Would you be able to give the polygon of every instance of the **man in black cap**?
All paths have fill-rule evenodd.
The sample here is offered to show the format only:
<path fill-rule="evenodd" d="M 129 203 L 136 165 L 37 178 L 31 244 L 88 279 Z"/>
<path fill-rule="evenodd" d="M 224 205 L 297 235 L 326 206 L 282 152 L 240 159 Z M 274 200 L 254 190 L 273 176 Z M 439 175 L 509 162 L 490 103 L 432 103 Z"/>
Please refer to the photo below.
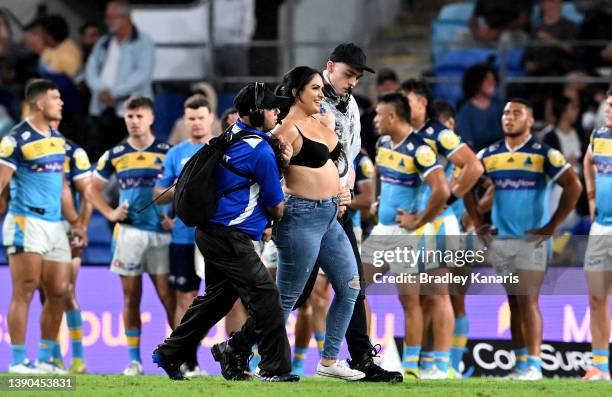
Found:
<path fill-rule="evenodd" d="M 180 323 L 172 333 L 153 353 L 153 360 L 166 371 L 170 378 L 179 380 L 183 378 L 178 366 L 191 356 L 205 334 L 229 312 L 237 298 L 241 299 L 249 314 L 245 324 L 240 331 L 231 335 L 229 340 L 212 347 L 213 358 L 220 362 L 223 376 L 230 380 L 248 380 L 252 376 L 247 371 L 251 346 L 257 342 L 261 357 L 259 379 L 267 381 L 298 381 L 299 377 L 291 374 L 291 355 L 276 285 L 255 251 L 252 240 L 261 240 L 264 229 L 270 221 L 280 219 L 284 209 L 284 198 L 276 156 L 265 132 L 275 126 L 279 110 L 287 98 L 277 97 L 262 83 L 250 83 L 239 92 L 234 101 L 240 117 L 231 129 L 231 134 L 247 131 L 249 136 L 230 145 L 224 158 L 230 165 L 218 165 L 216 172 L 216 188 L 218 192 L 227 192 L 219 198 L 216 212 L 207 225 L 196 229 L 196 244 L 204 256 L 206 286 L 205 295 L 197 297 L 186 312 Z M 290 146 L 280 143 L 282 155 L 287 164 L 292 154 Z M 256 182 L 250 185 L 243 175 L 247 175 Z M 242 175 L 229 170 L 236 168 Z M 236 189 L 241 184 L 244 188 Z"/>
<path fill-rule="evenodd" d="M 336 162 L 338 169 L 342 186 L 352 190 L 355 182 L 354 161 L 361 149 L 361 143 L 360 132 L 361 128 L 359 111 L 356 101 L 351 94 L 358 82 L 364 71 L 375 73 L 373 69 L 366 65 L 366 57 L 362 49 L 353 43 L 344 43 L 337 46 L 329 56 L 323 75 L 325 84 L 324 89 L 325 98 L 321 105 L 321 112 L 333 114 L 335 121 L 335 131 L 342 146 L 342 154 Z M 348 349 L 351 356 L 349 363 L 350 367 L 366 374 L 362 381 L 385 382 L 400 382 L 404 379 L 401 373 L 387 371 L 374 363 L 373 358 L 377 356 L 378 350 L 371 344 L 367 331 L 367 326 L 365 306 L 365 286 L 363 280 L 363 268 L 355 235 L 353 229 L 351 218 L 347 216 L 346 206 L 340 207 L 339 220 L 351 243 L 358 266 L 362 289 L 356 301 L 346 337 Z M 315 283 L 319 267 L 315 266 L 302 296 L 296 305 L 300 306 L 310 294 Z"/>

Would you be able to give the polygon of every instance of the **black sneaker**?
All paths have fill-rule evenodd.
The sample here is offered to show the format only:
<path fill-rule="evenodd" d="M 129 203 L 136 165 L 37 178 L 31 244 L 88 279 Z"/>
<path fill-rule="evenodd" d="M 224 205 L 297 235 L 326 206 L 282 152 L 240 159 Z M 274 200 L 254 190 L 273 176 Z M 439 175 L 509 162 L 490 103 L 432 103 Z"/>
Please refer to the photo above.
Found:
<path fill-rule="evenodd" d="M 180 364 L 171 361 L 166 359 L 161 353 L 158 348 L 153 351 L 152 355 L 152 359 L 154 363 L 155 363 L 160 367 L 166 372 L 170 379 L 175 380 L 187 380 L 183 375 L 180 369 Z"/>
<path fill-rule="evenodd" d="M 372 353 L 367 353 L 356 359 L 348 361 L 350 368 L 363 372 L 366 376 L 359 381 L 374 382 L 379 382 L 398 383 L 403 381 L 403 376 L 400 372 L 392 371 L 388 371 L 375 364 L 373 358 L 377 357 L 382 347 L 378 344 L 372 347 Z"/>
<path fill-rule="evenodd" d="M 264 371 L 258 371 L 257 378 L 262 382 L 297 382 L 300 380 L 300 376 L 291 373 L 287 373 L 280 375 L 276 375 L 270 374 Z"/>
<path fill-rule="evenodd" d="M 211 350 L 214 360 L 220 363 L 222 375 L 227 380 L 252 380 L 252 375 L 248 371 L 248 364 L 251 352 L 246 350 L 238 350 L 232 347 L 229 342 L 232 338 L 230 335 L 230 339 L 212 346 Z"/>

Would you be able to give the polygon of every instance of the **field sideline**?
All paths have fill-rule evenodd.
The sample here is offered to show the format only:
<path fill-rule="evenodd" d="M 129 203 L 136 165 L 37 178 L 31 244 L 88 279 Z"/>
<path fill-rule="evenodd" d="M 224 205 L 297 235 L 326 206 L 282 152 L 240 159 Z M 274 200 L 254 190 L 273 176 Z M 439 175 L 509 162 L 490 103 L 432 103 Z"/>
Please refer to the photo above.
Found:
<path fill-rule="evenodd" d="M 42 393 L 42 395 L 65 396 L 71 397 L 82 396 L 106 396 L 119 397 L 123 396 L 206 397 L 210 396 L 219 397 L 231 396 L 266 397 L 296 395 L 303 397 L 342 397 L 346 396 L 359 397 L 387 397 L 412 395 L 429 397 L 470 396 L 484 397 L 563 396 L 580 395 L 580 397 L 609 395 L 612 386 L 611 382 L 585 382 L 577 379 L 549 380 L 534 382 L 507 381 L 492 379 L 472 379 L 457 381 L 406 381 L 401 384 L 354 383 L 316 378 L 306 378 L 296 384 L 263 384 L 259 382 L 228 382 L 217 376 L 206 377 L 184 382 L 173 382 L 162 376 L 127 377 L 119 375 L 84 375 L 76 377 L 76 391 Z M 5 393 L 4 396 L 42 396 L 38 391 Z"/>

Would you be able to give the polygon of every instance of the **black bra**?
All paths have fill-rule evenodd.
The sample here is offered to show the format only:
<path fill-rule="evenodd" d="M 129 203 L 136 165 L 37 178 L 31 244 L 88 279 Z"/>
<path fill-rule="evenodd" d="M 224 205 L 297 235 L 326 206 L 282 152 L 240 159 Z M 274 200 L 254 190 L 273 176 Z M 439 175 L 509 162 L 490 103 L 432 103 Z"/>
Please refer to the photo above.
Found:
<path fill-rule="evenodd" d="M 330 153 L 328 147 L 324 144 L 307 138 L 302 133 L 297 125 L 295 126 L 302 139 L 302 146 L 299 153 L 290 159 L 290 165 L 297 165 L 312 168 L 319 168 L 325 165 L 329 159 L 335 162 L 339 157 L 341 153 L 342 147 L 339 141 L 334 149 Z"/>

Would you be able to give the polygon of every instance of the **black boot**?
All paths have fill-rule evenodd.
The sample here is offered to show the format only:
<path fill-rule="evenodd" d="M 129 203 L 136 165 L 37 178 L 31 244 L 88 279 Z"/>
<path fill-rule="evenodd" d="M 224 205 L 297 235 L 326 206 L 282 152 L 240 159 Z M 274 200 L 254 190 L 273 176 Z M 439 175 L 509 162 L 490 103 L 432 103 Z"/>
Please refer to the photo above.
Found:
<path fill-rule="evenodd" d="M 230 339 L 212 346 L 211 350 L 214 360 L 220 363 L 222 375 L 226 380 L 248 380 L 252 379 L 252 375 L 248 371 L 248 364 L 251 353 L 251 351 L 245 348 L 237 347 L 231 343 L 233 335 L 230 335 Z"/>
<path fill-rule="evenodd" d="M 392 371 L 388 371 L 375 364 L 373 358 L 377 357 L 382 347 L 378 344 L 372 347 L 372 352 L 366 353 L 360 357 L 350 360 L 348 360 L 350 368 L 361 371 L 367 375 L 360 381 L 373 382 L 385 382 L 394 383 L 403 381 L 403 376 L 400 372 Z"/>

